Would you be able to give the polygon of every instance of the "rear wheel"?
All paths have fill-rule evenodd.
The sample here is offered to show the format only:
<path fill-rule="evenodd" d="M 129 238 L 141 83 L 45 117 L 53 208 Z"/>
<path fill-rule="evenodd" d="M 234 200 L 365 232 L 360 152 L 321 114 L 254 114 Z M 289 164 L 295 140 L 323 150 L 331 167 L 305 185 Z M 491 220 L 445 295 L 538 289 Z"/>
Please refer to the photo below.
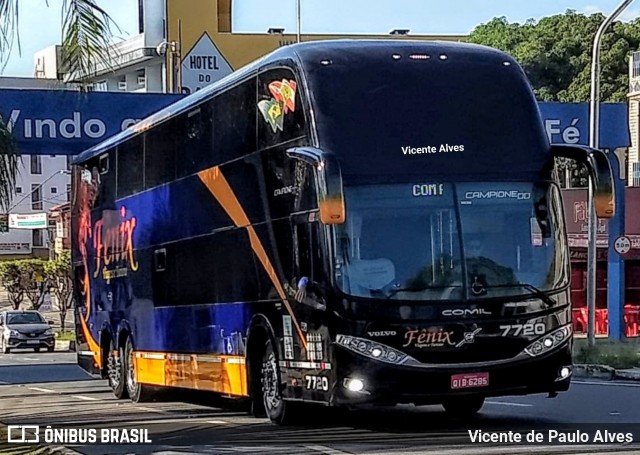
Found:
<path fill-rule="evenodd" d="M 148 385 L 139 383 L 136 376 L 133 344 L 130 337 L 128 338 L 125 347 L 126 380 L 126 386 L 129 396 L 134 403 L 150 401 L 153 397 L 155 392 L 154 388 Z"/>
<path fill-rule="evenodd" d="M 41 352 L 40 351 L 40 348 L 38 347 L 36 348 L 34 348 L 34 352 L 37 353 Z"/>
<path fill-rule="evenodd" d="M 116 348 L 113 341 L 111 341 L 107 358 L 107 363 L 108 383 L 114 395 L 119 399 L 124 399 L 128 397 L 127 389 L 125 386 L 125 366 L 123 361 L 124 357 L 124 353 L 122 348 Z"/>
<path fill-rule="evenodd" d="M 262 357 L 262 369 L 261 376 L 263 400 L 265 412 L 272 422 L 281 425 L 290 425 L 296 420 L 298 407 L 298 403 L 288 402 L 283 399 L 282 394 L 282 385 L 277 356 L 271 340 L 267 340 Z"/>
<path fill-rule="evenodd" d="M 470 417 L 476 414 L 483 406 L 485 399 L 484 397 L 474 396 L 470 396 L 468 397 L 461 397 L 451 398 L 444 402 L 443 406 L 446 412 L 455 417 Z"/>

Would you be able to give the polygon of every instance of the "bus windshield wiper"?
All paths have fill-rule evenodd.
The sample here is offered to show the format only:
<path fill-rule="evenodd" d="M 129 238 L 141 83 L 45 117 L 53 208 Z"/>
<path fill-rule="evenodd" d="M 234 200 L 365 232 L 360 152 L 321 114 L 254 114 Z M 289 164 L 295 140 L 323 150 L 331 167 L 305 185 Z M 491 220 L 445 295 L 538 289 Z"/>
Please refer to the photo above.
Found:
<path fill-rule="evenodd" d="M 461 286 L 426 286 L 422 287 L 400 287 L 392 289 L 386 297 L 388 301 L 399 292 L 421 292 L 429 290 L 445 289 L 452 288 L 458 288 Z"/>
<path fill-rule="evenodd" d="M 517 288 L 519 287 L 527 290 L 533 295 L 541 299 L 545 303 L 550 306 L 554 306 L 556 302 L 548 296 L 548 294 L 536 287 L 530 284 L 522 283 L 511 285 L 503 285 L 487 286 L 486 290 L 487 289 L 496 288 Z"/>

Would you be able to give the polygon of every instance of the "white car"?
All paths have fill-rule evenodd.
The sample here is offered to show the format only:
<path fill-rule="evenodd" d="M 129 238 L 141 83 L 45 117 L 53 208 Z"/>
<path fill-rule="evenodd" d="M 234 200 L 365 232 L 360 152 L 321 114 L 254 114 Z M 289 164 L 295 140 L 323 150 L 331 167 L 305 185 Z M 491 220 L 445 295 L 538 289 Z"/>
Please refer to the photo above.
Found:
<path fill-rule="evenodd" d="M 42 347 L 50 352 L 54 352 L 55 342 L 54 333 L 50 326 L 51 322 L 47 322 L 39 312 L 34 310 L 21 311 L 11 310 L 0 312 L 0 352 L 5 353 L 9 353 L 11 349 L 33 349 L 38 353 Z"/>

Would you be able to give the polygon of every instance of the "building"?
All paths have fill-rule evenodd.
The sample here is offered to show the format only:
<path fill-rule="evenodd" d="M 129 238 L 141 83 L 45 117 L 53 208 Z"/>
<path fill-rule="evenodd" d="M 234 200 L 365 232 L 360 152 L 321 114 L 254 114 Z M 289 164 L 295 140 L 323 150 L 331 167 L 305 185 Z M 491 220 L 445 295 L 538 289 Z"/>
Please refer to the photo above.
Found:
<path fill-rule="evenodd" d="M 65 80 L 87 79 L 95 91 L 113 91 L 189 93 L 218 80 L 242 66 L 284 45 L 295 43 L 298 36 L 281 28 L 273 27 L 263 33 L 237 33 L 232 31 L 233 0 L 200 0 L 196 2 L 187 2 L 179 0 L 139 0 L 139 34 L 114 46 L 111 52 L 112 61 L 109 66 L 100 65 L 90 74 L 68 74 L 61 68 L 59 46 L 53 46 L 42 50 L 34 55 L 35 77 Z M 384 38 L 430 40 L 463 40 L 466 36 L 458 35 L 436 36 L 410 35 L 409 30 L 395 29 L 392 35 L 338 35 L 304 34 L 299 38 L 303 41 L 313 40 L 355 38 L 380 39 Z"/>
<path fill-rule="evenodd" d="M 65 250 L 69 250 L 71 247 L 70 230 L 71 208 L 71 202 L 65 202 L 53 207 L 48 211 L 49 233 L 49 256 L 52 260 L 54 258 Z"/>

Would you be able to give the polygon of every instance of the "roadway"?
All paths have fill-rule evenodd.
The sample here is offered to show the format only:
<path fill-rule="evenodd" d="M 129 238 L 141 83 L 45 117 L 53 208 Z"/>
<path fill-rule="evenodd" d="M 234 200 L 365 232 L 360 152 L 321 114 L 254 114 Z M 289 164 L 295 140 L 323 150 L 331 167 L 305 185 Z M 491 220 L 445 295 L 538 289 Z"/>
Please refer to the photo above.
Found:
<path fill-rule="evenodd" d="M 310 408 L 308 417 L 298 426 L 285 428 L 272 425 L 268 420 L 251 418 L 241 405 L 218 399 L 207 394 L 176 391 L 166 394 L 155 402 L 139 404 L 113 398 L 105 381 L 88 378 L 75 364 L 75 353 L 13 353 L 0 356 L 0 422 L 6 425 L 30 424 L 51 425 L 56 428 L 146 428 L 153 443 L 146 445 L 86 445 L 82 446 L 66 445 L 77 453 L 90 454 L 161 453 L 165 454 L 218 453 L 264 453 L 285 454 L 302 453 L 340 455 L 344 454 L 437 453 L 450 455 L 484 453 L 640 453 L 640 383 L 603 382 L 575 380 L 569 392 L 552 399 L 541 396 L 495 398 L 488 401 L 477 418 L 466 422 L 449 419 L 439 406 L 382 408 L 353 412 Z M 481 428 L 485 431 L 523 431 L 533 428 L 577 428 L 573 424 L 598 423 L 592 426 L 582 425 L 581 429 L 607 428 L 614 431 L 633 431 L 636 443 L 608 445 L 550 445 L 546 443 L 510 445 L 480 445 L 471 442 L 468 431 Z"/>

